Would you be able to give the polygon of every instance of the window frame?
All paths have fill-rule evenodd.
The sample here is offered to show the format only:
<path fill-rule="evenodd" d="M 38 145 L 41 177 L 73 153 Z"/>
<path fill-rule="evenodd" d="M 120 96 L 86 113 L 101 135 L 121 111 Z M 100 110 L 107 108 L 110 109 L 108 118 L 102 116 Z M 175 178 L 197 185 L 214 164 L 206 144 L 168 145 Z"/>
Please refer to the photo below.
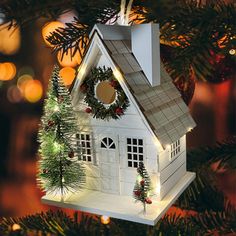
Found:
<path fill-rule="evenodd" d="M 111 150 L 115 150 L 117 149 L 116 144 L 113 138 L 109 137 L 110 136 L 106 136 L 102 138 L 100 142 L 100 148 L 103 149 Z M 106 143 L 105 143 L 104 139 L 107 139 L 108 144 Z M 109 144 L 110 139 L 112 142 Z M 104 146 L 105 147 L 102 147 L 102 143 Z"/>
<path fill-rule="evenodd" d="M 94 144 L 93 133 L 91 132 L 85 132 L 81 131 L 83 132 L 78 132 L 76 135 L 76 142 L 80 149 L 81 149 L 82 153 L 80 152 L 81 157 L 81 161 L 82 161 L 87 164 L 94 165 L 96 163 L 96 159 L 94 149 Z M 89 135 L 89 140 L 86 139 L 86 136 L 85 139 L 81 139 L 82 134 L 83 135 Z M 86 150 L 86 152 L 85 156 L 86 160 L 84 160 L 84 155 L 83 150 Z M 83 143 L 82 145 L 83 140 L 85 143 L 85 147 L 83 147 Z M 91 161 L 88 161 L 88 157 L 91 157 Z M 87 146 L 88 142 L 90 143 L 90 147 Z M 90 150 L 90 154 L 87 153 L 87 150 Z M 79 139 L 78 137 L 79 135 Z"/>
<path fill-rule="evenodd" d="M 143 162 L 145 165 L 146 153 L 146 141 L 144 137 L 130 136 L 126 136 L 125 139 L 125 144 L 126 162 L 126 167 L 128 167 L 130 169 L 137 170 L 135 169 L 139 166 L 139 162 Z M 137 147 L 136 152 L 133 152 L 133 147 Z M 137 141 L 137 143 L 135 144 L 133 144 L 133 140 L 136 139 Z M 139 145 L 139 140 L 142 140 L 142 146 L 140 143 Z M 131 143 L 128 143 L 128 139 L 131 139 Z M 134 159 L 134 155 L 137 155 L 136 160 Z M 129 162 L 133 163 L 132 164 L 132 166 L 129 166 Z M 139 149 L 142 148 L 142 152 L 139 152 Z M 139 159 L 139 156 L 142 156 L 142 160 Z M 137 167 L 134 166 L 134 163 L 137 163 Z M 129 152 L 128 147 L 131 147 L 131 149 Z M 130 154 L 130 159 L 129 157 Z"/>
<path fill-rule="evenodd" d="M 179 138 L 178 140 L 171 144 L 170 147 L 169 160 L 172 161 L 176 159 L 179 155 L 180 154 L 182 149 L 181 146 L 181 141 Z"/>

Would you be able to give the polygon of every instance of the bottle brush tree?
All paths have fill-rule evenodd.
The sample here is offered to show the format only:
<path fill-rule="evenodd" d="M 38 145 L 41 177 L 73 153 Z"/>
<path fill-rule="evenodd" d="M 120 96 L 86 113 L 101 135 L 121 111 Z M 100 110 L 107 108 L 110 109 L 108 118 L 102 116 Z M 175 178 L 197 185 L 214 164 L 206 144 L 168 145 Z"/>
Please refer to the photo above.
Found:
<path fill-rule="evenodd" d="M 49 85 L 49 89 L 45 100 L 44 113 L 41 120 L 41 124 L 39 132 L 39 141 L 40 145 L 39 152 L 41 159 L 39 160 L 38 181 L 42 189 L 48 192 L 60 192 L 62 199 L 64 194 L 68 192 L 72 192 L 81 189 L 85 183 L 85 172 L 81 159 L 80 161 L 79 148 L 76 144 L 76 133 L 77 129 L 76 120 L 71 101 L 71 98 L 68 90 L 64 85 L 62 80 L 59 75 L 59 70 L 58 66 L 55 66 Z"/>
<path fill-rule="evenodd" d="M 152 202 L 152 201 L 149 197 L 151 189 L 151 181 L 148 173 L 144 166 L 143 162 L 139 162 L 139 166 L 137 169 L 137 173 L 138 173 L 136 182 L 134 188 L 133 192 L 133 196 L 136 201 L 137 202 L 141 202 L 143 205 L 144 209 L 144 213 L 146 213 L 146 204 L 151 204 Z"/>

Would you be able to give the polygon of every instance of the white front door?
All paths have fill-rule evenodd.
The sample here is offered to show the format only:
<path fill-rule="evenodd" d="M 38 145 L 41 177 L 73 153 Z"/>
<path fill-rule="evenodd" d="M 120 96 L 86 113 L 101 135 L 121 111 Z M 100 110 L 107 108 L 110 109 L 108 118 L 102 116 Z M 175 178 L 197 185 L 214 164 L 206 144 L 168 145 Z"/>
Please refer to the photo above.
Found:
<path fill-rule="evenodd" d="M 119 157 L 117 137 L 109 135 L 105 136 L 100 137 L 100 155 L 99 159 L 101 178 L 101 186 L 102 192 L 118 194 L 120 194 L 120 190 L 119 171 Z"/>

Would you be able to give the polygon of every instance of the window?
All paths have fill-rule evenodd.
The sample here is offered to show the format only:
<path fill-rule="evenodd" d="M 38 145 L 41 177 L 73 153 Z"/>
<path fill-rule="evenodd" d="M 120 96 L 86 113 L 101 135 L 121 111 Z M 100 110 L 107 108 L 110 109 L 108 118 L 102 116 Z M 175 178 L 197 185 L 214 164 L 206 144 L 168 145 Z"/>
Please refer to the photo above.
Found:
<path fill-rule="evenodd" d="M 177 156 L 178 153 L 179 155 L 180 151 L 180 140 L 177 140 L 175 143 L 171 144 L 171 160 L 173 160 L 173 158 Z"/>
<path fill-rule="evenodd" d="M 106 137 L 102 139 L 101 144 L 101 148 L 110 149 L 115 149 L 116 147 L 114 142 L 111 138 L 107 137 Z"/>
<path fill-rule="evenodd" d="M 144 161 L 144 148 L 143 139 L 129 138 L 127 138 L 127 151 L 128 167 L 132 167 L 137 168 L 139 163 Z"/>
<path fill-rule="evenodd" d="M 93 157 L 92 146 L 92 139 L 91 134 L 85 133 L 81 133 L 76 135 L 77 139 L 77 145 L 79 146 L 80 152 L 82 156 L 82 159 L 83 161 L 92 162 Z"/>

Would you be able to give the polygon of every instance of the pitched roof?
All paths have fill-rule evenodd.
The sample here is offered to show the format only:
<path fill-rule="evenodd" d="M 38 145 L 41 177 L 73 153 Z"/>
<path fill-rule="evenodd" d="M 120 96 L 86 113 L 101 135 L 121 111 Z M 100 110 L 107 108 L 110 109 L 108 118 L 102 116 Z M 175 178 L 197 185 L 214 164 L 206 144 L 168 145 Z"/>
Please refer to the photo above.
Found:
<path fill-rule="evenodd" d="M 103 41 L 107 48 L 111 57 L 120 69 L 123 74 L 129 88 L 150 126 L 163 146 L 170 144 L 176 141 L 184 135 L 196 125 L 190 114 L 187 106 L 184 102 L 179 92 L 173 83 L 171 78 L 166 71 L 162 63 L 161 64 L 161 84 L 157 86 L 152 87 L 143 72 L 131 50 L 131 40 L 103 40 Z"/>

